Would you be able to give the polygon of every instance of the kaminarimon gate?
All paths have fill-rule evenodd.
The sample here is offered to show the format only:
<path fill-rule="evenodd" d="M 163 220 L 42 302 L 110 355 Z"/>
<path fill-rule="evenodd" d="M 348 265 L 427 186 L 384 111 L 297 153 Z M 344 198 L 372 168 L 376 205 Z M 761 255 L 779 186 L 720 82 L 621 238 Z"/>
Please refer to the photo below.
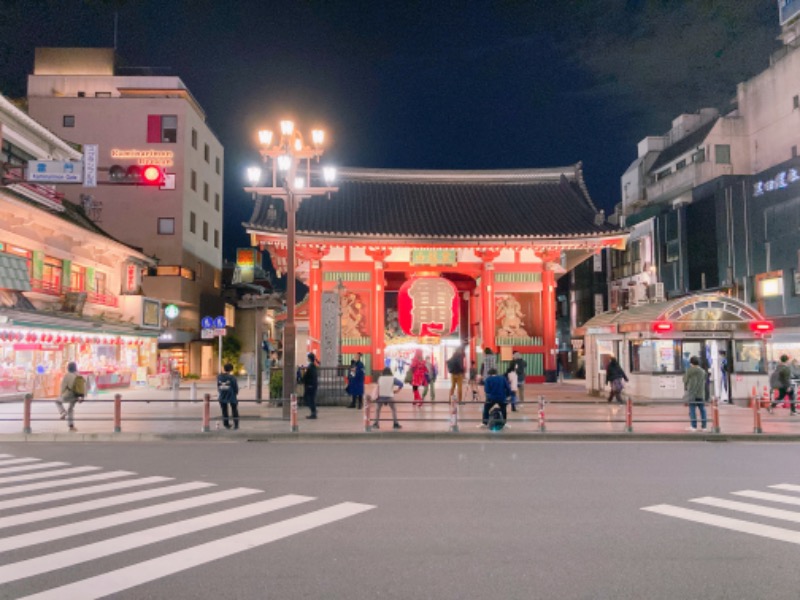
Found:
<path fill-rule="evenodd" d="M 388 364 L 401 374 L 418 347 L 439 366 L 440 376 L 445 374 L 445 362 L 459 344 L 464 346 L 468 359 L 480 367 L 483 349 L 489 346 L 501 362 L 510 359 L 511 351 L 519 351 L 528 363 L 527 382 L 555 379 L 556 324 L 555 279 L 605 247 L 624 247 L 627 234 L 605 221 L 590 199 L 579 164 L 561 168 L 485 171 L 439 171 L 347 169 L 338 173 L 338 190 L 329 197 L 310 197 L 299 205 L 296 222 L 297 277 L 309 287 L 308 297 L 298 302 L 297 364 L 303 364 L 307 350 L 316 352 L 323 366 L 346 364 L 360 351 L 368 372 L 374 374 Z M 258 197 L 251 221 L 244 224 L 255 246 L 268 251 L 277 272 L 286 274 L 286 216 L 282 199 Z M 304 314 L 308 320 L 304 336 Z"/>

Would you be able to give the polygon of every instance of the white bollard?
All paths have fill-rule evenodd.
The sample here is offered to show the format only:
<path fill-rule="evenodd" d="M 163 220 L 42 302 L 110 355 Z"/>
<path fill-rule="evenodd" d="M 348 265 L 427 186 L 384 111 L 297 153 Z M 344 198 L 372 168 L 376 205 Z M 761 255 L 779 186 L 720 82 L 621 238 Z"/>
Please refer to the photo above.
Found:
<path fill-rule="evenodd" d="M 192 382 L 190 386 L 190 399 L 193 403 L 197 401 L 197 385 L 195 381 L 192 381 Z"/>

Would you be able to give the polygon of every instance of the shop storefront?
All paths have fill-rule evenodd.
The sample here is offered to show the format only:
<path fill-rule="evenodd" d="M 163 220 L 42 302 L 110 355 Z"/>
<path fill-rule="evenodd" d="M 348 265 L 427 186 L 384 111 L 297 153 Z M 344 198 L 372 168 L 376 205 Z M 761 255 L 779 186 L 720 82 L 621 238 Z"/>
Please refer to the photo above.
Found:
<path fill-rule="evenodd" d="M 154 369 L 157 345 L 157 332 L 152 333 L 121 325 L 103 324 L 80 319 L 8 311 L 0 315 L 0 397 L 31 393 L 37 398 L 56 397 L 67 362 L 76 362 L 79 372 L 85 376 L 90 393 L 147 384 L 147 374 Z"/>
<path fill-rule="evenodd" d="M 635 398 L 678 400 L 683 394 L 682 379 L 692 356 L 697 356 L 708 373 L 708 393 L 721 401 L 732 400 L 746 403 L 754 385 L 760 391 L 768 382 L 768 363 L 764 336 L 772 327 L 756 310 L 737 299 L 715 294 L 705 294 L 685 297 L 662 303 L 642 305 L 624 311 L 603 313 L 588 321 L 579 333 L 584 336 L 587 391 L 603 394 L 607 391 L 605 370 L 611 357 L 617 358 L 630 379 L 626 389 Z"/>

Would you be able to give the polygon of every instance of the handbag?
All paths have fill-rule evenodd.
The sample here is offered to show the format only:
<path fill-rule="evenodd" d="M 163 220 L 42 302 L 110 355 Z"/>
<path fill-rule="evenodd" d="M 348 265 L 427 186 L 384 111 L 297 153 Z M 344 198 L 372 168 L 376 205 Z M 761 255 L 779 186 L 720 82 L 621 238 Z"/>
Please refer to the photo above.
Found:
<path fill-rule="evenodd" d="M 696 399 L 694 395 L 691 391 L 687 390 L 683 393 L 682 400 L 685 404 L 691 403 L 696 401 Z"/>

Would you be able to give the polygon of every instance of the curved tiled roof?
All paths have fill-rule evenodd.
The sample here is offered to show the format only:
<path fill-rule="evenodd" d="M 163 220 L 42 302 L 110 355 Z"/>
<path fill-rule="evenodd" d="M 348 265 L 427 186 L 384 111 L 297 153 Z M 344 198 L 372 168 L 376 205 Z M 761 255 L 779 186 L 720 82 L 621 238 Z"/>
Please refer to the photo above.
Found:
<path fill-rule="evenodd" d="M 597 212 L 585 188 L 580 163 L 569 167 L 548 169 L 481 171 L 423 171 L 368 169 L 344 169 L 339 172 L 338 190 L 329 197 L 312 197 L 302 200 L 297 215 L 297 232 L 309 235 L 348 237 L 383 237 L 441 239 L 471 239 L 546 238 L 602 235 L 620 233 L 620 229 L 608 223 L 595 224 Z M 286 229 L 286 216 L 281 199 L 258 198 L 250 221 L 243 224 L 249 231 L 280 232 Z"/>

